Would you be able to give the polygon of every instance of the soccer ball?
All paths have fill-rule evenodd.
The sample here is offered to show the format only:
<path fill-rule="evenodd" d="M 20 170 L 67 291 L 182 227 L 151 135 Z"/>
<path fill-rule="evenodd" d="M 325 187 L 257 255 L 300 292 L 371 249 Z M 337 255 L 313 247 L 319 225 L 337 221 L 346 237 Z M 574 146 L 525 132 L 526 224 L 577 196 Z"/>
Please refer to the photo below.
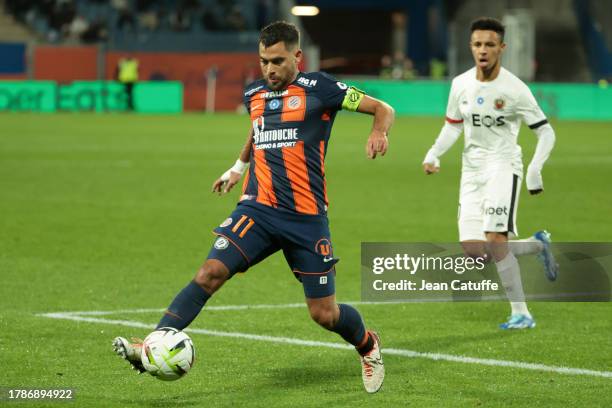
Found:
<path fill-rule="evenodd" d="M 164 381 L 174 381 L 184 376 L 190 369 L 194 363 L 195 351 L 192 340 L 186 333 L 170 327 L 164 327 L 156 330 L 149 334 L 144 340 L 141 354 L 141 360 L 148 373 L 157 378 Z"/>

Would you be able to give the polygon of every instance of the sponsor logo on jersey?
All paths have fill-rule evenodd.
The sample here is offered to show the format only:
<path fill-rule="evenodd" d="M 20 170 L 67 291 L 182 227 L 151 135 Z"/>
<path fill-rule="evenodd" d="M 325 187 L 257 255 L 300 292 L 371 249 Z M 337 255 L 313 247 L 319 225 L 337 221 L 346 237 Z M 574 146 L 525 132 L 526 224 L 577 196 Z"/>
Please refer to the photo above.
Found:
<path fill-rule="evenodd" d="M 315 245 L 315 252 L 318 254 L 323 255 L 324 259 L 324 262 L 328 262 L 332 260 L 333 260 L 331 242 L 326 238 L 321 238 Z"/>
<path fill-rule="evenodd" d="M 213 247 L 219 250 L 223 250 L 225 249 L 229 246 L 229 242 L 227 238 L 220 236 L 216 239 L 216 240 Z"/>
<path fill-rule="evenodd" d="M 280 105 L 281 104 L 279 100 L 277 99 L 272 99 L 268 104 L 269 108 L 272 110 L 276 110 Z"/>
<path fill-rule="evenodd" d="M 299 77 L 297 81 L 299 83 L 302 85 L 309 87 L 313 87 L 316 85 L 317 81 L 318 80 L 312 79 L 308 79 L 304 77 Z"/>
<path fill-rule="evenodd" d="M 484 102 L 484 98 L 482 97 L 478 97 L 477 100 L 476 100 L 479 105 L 482 105 Z"/>
<path fill-rule="evenodd" d="M 503 116 L 494 117 L 489 115 L 482 116 L 479 114 L 472 114 L 472 125 L 475 127 L 485 126 L 485 127 L 489 128 L 493 126 L 501 126 L 505 125 L 505 117 Z"/>
<path fill-rule="evenodd" d="M 300 107 L 301 105 L 301 98 L 298 96 L 293 96 L 289 98 L 287 102 L 287 107 L 290 109 L 296 109 Z"/>
<path fill-rule="evenodd" d="M 288 128 L 284 129 L 278 129 L 263 131 L 256 132 L 253 137 L 254 137 L 254 143 L 256 144 L 269 142 L 286 141 L 298 140 L 298 128 Z"/>
<path fill-rule="evenodd" d="M 484 213 L 486 215 L 508 215 L 508 209 L 505 205 L 504 207 L 489 207 L 485 208 Z"/>
<path fill-rule="evenodd" d="M 232 224 L 233 221 L 231 217 L 229 217 L 220 224 L 220 227 L 223 228 L 228 226 Z"/>
<path fill-rule="evenodd" d="M 254 94 L 256 92 L 263 88 L 263 85 L 261 85 L 259 86 L 254 88 L 247 91 L 244 95 L 246 96 L 250 96 Z"/>
<path fill-rule="evenodd" d="M 289 94 L 289 90 L 284 90 L 282 91 L 276 91 L 268 92 L 262 95 L 261 98 L 264 99 L 270 99 L 277 98 L 285 96 Z"/>
<path fill-rule="evenodd" d="M 265 130 L 265 118 L 262 115 L 253 121 L 253 137 L 256 150 L 290 147 L 292 147 L 296 145 L 298 139 L 298 128 L 290 128 Z"/>
<path fill-rule="evenodd" d="M 503 99 L 499 98 L 496 98 L 494 102 L 495 109 L 500 110 L 505 106 L 505 102 Z"/>

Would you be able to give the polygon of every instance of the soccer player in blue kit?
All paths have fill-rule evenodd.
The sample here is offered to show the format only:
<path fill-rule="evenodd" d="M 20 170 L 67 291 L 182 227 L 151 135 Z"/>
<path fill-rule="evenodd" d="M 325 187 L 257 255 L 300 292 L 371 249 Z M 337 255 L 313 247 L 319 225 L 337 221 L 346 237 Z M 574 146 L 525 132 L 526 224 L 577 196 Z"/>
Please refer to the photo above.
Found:
<path fill-rule="evenodd" d="M 252 125 L 246 142 L 235 165 L 212 184 L 214 192 L 225 193 L 238 183 L 246 170 L 242 196 L 234 212 L 213 231 L 217 236 L 206 261 L 194 278 L 175 298 L 156 327 L 171 327 L 181 331 L 192 322 L 210 297 L 235 273 L 244 271 L 281 249 L 288 264 L 296 278 L 302 283 L 311 318 L 324 328 L 337 333 L 347 342 L 354 345 L 361 359 L 363 384 L 368 393 L 379 391 L 384 379 L 384 369 L 378 333 L 367 330 L 358 311 L 349 305 L 335 303 L 335 264 L 339 261 L 334 255 L 327 217 L 327 202 L 324 162 L 333 123 L 337 112 L 342 109 L 374 115 L 373 126 L 366 144 L 366 155 L 372 159 L 385 154 L 388 145 L 387 134 L 394 120 L 394 111 L 388 104 L 370 97 L 322 72 L 302 73 L 298 68 L 302 55 L 299 42 L 299 31 L 294 25 L 281 21 L 270 24 L 261 31 L 259 46 L 260 66 L 264 77 L 245 87 L 244 103 L 249 113 Z M 140 358 L 141 343 L 129 343 L 123 336 L 113 340 L 115 351 L 140 371 L 144 371 Z"/>

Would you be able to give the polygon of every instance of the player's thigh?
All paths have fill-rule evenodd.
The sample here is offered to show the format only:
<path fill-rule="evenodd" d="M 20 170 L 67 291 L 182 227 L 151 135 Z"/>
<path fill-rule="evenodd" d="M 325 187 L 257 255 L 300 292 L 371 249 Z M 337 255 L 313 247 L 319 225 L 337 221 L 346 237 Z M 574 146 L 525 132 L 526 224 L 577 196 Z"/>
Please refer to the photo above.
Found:
<path fill-rule="evenodd" d="M 518 234 L 516 219 L 522 177 L 510 169 L 500 169 L 491 173 L 486 183 L 485 196 L 483 201 L 484 227 L 484 232 L 506 233 L 510 239 Z"/>
<path fill-rule="evenodd" d="M 339 260 L 334 255 L 328 224 L 326 217 L 299 217 L 281 225 L 280 232 L 281 247 L 288 264 L 298 280 L 303 284 L 305 296 L 311 299 L 323 298 L 335 294 L 335 265 Z"/>
<path fill-rule="evenodd" d="M 277 241 L 271 231 L 269 224 L 270 220 L 246 206 L 238 206 L 231 215 L 212 231 L 217 236 L 207 258 L 215 259 L 223 263 L 229 271 L 231 276 L 237 272 L 243 272 L 280 249 Z"/>
<path fill-rule="evenodd" d="M 461 180 L 458 214 L 458 224 L 460 241 L 485 241 L 483 225 L 483 206 L 485 187 L 481 180 L 481 178 L 478 174 L 463 173 Z"/>

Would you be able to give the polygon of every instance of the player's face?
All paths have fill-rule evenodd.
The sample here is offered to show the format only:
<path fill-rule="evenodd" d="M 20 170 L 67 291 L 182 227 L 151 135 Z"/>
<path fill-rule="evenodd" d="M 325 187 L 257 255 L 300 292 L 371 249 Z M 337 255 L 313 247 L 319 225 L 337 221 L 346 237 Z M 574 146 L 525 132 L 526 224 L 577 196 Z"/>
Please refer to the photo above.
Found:
<path fill-rule="evenodd" d="M 280 90 L 285 88 L 296 78 L 298 70 L 298 65 L 301 60 L 302 52 L 297 46 L 294 50 L 287 50 L 285 43 L 281 41 L 266 48 L 261 42 L 259 46 L 260 65 L 263 76 L 269 88 L 273 90 Z"/>
<path fill-rule="evenodd" d="M 506 45 L 502 42 L 497 32 L 490 30 L 476 30 L 472 32 L 470 44 L 472 53 L 476 66 L 480 69 L 486 71 L 490 70 L 497 66 L 499 62 Z"/>

